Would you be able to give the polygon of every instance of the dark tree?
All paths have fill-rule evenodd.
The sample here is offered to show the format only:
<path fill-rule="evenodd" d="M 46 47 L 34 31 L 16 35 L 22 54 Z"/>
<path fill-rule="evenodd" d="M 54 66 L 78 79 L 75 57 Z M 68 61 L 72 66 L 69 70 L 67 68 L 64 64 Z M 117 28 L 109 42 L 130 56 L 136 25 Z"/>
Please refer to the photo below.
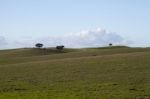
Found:
<path fill-rule="evenodd" d="M 113 44 L 111 43 L 109 43 L 110 48 Z"/>
<path fill-rule="evenodd" d="M 56 49 L 59 50 L 63 50 L 64 48 L 63 44 L 62 46 L 56 46 Z"/>
<path fill-rule="evenodd" d="M 42 48 L 43 46 L 43 44 L 39 43 L 38 42 L 35 46 L 38 48 Z"/>

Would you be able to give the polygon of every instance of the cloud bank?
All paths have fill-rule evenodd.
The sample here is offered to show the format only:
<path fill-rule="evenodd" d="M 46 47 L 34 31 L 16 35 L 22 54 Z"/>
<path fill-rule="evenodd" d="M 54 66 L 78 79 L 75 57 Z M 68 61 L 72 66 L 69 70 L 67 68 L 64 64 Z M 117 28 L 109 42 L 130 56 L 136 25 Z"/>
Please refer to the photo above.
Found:
<path fill-rule="evenodd" d="M 46 45 L 44 46 L 48 46 L 65 45 L 67 47 L 77 48 L 88 47 L 95 47 L 106 46 L 110 43 L 112 43 L 116 45 L 123 45 L 128 43 L 125 39 L 116 33 L 108 32 L 104 29 L 99 29 L 99 28 L 95 30 L 80 31 L 82 32 L 74 33 L 70 33 L 63 36 L 55 36 L 45 37 L 37 39 L 37 41 L 41 42 L 42 43 Z"/>
<path fill-rule="evenodd" d="M 6 46 L 7 44 L 7 40 L 4 38 L 6 37 L 0 36 L 0 48 L 2 48 Z"/>
<path fill-rule="evenodd" d="M 128 41 L 127 41 L 121 36 L 116 33 L 111 32 L 107 32 L 105 29 L 101 29 L 97 28 L 99 29 L 83 31 L 76 33 L 69 33 L 62 36 L 45 36 L 38 38 L 34 39 L 31 37 L 26 37 L 19 40 L 14 41 L 8 44 L 11 45 L 12 45 L 16 47 L 32 47 L 37 43 L 42 43 L 46 46 L 44 47 L 54 47 L 58 45 L 64 45 L 66 47 L 75 48 L 92 47 L 97 47 L 106 46 L 110 43 L 113 43 L 115 45 L 124 45 L 128 44 Z M 2 41 L 3 41 L 1 37 L 0 39 Z M 4 42 L 3 43 L 4 45 Z"/>

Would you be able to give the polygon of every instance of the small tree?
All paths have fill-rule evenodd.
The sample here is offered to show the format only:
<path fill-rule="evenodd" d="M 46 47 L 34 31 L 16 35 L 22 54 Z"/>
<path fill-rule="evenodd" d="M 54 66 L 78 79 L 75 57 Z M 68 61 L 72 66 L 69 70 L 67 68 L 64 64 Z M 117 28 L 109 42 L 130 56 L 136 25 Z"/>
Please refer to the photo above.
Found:
<path fill-rule="evenodd" d="M 64 48 L 63 44 L 62 46 L 56 46 L 56 49 L 59 50 L 63 50 Z"/>
<path fill-rule="evenodd" d="M 111 43 L 109 43 L 110 48 L 113 44 Z"/>
<path fill-rule="evenodd" d="M 39 43 L 35 44 L 35 47 L 40 48 L 44 47 L 43 46 L 43 45 L 44 44 Z"/>

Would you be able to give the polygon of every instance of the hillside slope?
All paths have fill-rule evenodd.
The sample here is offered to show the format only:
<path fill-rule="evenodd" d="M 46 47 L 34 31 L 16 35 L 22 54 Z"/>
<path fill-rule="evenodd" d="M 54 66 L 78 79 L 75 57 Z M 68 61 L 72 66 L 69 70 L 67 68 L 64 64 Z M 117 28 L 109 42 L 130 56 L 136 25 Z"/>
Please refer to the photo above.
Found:
<path fill-rule="evenodd" d="M 5 51 L 0 52 L 0 99 L 135 99 L 138 97 L 150 96 L 150 60 L 149 62 L 150 56 L 150 48 L 128 48 L 105 48 L 75 49 L 65 49 L 64 52 L 58 52 L 53 50 L 49 50 L 43 54 L 43 50 L 36 52 L 37 49 L 20 49 Z"/>

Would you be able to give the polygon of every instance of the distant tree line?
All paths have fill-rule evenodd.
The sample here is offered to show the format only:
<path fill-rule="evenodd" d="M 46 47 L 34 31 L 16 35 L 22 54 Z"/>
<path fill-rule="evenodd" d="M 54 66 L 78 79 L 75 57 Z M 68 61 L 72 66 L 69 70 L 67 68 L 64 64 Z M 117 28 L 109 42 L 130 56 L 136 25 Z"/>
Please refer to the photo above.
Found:
<path fill-rule="evenodd" d="M 41 43 L 37 43 L 36 45 L 35 43 L 35 47 L 40 49 L 41 48 L 45 45 Z M 63 50 L 65 46 L 63 45 L 59 45 L 61 46 L 56 46 L 56 49 L 59 50 Z M 110 48 L 111 47 L 114 45 L 111 43 L 108 44 Z"/>

